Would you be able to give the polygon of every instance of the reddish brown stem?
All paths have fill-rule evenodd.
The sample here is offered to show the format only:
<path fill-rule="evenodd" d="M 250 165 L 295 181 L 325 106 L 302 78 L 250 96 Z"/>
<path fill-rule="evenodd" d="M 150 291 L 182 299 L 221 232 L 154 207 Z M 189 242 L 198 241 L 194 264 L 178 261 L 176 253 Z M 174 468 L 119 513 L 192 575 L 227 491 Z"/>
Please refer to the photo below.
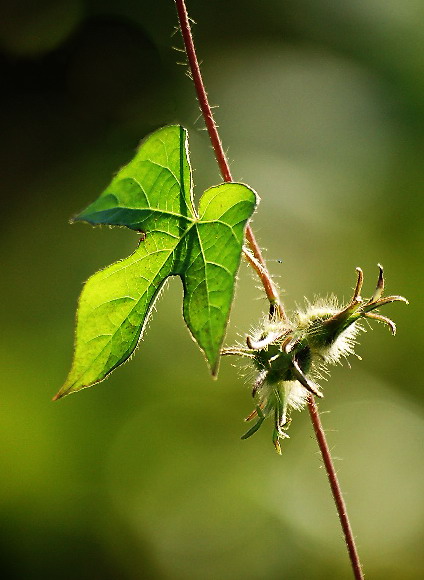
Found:
<path fill-rule="evenodd" d="M 354 576 L 356 580 L 363 580 L 364 578 L 352 530 L 348 516 L 345 502 L 342 493 L 333 462 L 319 415 L 318 409 L 313 396 L 310 395 L 308 401 L 308 407 L 315 434 L 325 467 L 334 500 L 336 505 L 348 552 Z"/>
<path fill-rule="evenodd" d="M 204 85 L 195 49 L 188 15 L 184 0 L 175 0 L 182 36 L 184 41 L 185 49 L 199 104 L 222 177 L 225 182 L 231 182 L 233 181 L 228 161 L 222 145 Z M 250 225 L 248 224 L 246 230 L 246 238 L 256 261 L 260 264 L 261 268 L 255 268 L 262 283 L 267 297 L 271 306 L 271 312 L 281 318 L 285 318 L 285 314 L 279 298 L 278 292 L 269 272 Z"/>
<path fill-rule="evenodd" d="M 227 158 L 225 154 L 208 100 L 196 54 L 188 15 L 184 0 L 175 0 L 178 15 L 188 61 L 200 106 L 219 167 L 224 181 L 233 182 Z M 311 418 L 330 484 L 344 534 L 354 574 L 356 580 L 363 580 L 360 563 L 346 509 L 330 453 L 314 399 L 310 396 L 308 405 Z M 278 292 L 272 280 L 261 251 L 249 224 L 246 229 L 246 237 L 252 254 L 245 252 L 246 257 L 259 276 L 270 304 L 270 313 L 285 318 L 285 314 L 279 299 Z"/>
<path fill-rule="evenodd" d="M 244 255 L 246 259 L 258 275 L 263 285 L 265 292 L 270 303 L 270 318 L 275 316 L 281 320 L 287 319 L 287 318 L 282 305 L 279 300 L 278 292 L 263 262 L 261 262 L 256 258 L 255 254 L 246 248 L 244 248 Z M 257 243 L 250 228 L 248 229 L 252 234 L 253 241 L 257 246 Z M 247 236 L 247 230 L 246 232 L 246 238 Z M 260 252 L 259 246 L 258 251 Z"/>
<path fill-rule="evenodd" d="M 209 135 L 220 170 L 223 179 L 227 182 L 233 182 L 227 158 L 224 152 L 217 128 L 209 102 L 203 81 L 194 45 L 187 9 L 183 0 L 175 0 L 182 35 L 188 60 L 199 103 L 201 110 Z"/>

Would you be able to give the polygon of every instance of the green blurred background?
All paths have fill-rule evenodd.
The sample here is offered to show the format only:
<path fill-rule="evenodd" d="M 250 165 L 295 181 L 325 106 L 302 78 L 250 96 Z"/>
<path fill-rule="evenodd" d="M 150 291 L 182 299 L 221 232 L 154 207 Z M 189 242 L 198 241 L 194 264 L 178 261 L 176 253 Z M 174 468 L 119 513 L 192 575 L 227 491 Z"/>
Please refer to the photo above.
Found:
<path fill-rule="evenodd" d="M 69 224 L 67 220 L 95 198 L 120 166 L 129 160 L 142 137 L 161 126 L 179 121 L 189 129 L 197 194 L 220 180 L 185 68 L 176 64 L 185 57 L 171 46 L 181 47 L 172 0 L 15 0 L 2 8 L 0 27 L 2 221 L 0 250 L 2 273 L 0 510 L 1 514 L 1 569 L 5 579 L 61 578 L 66 580 L 151 579 L 171 580 L 350 579 L 351 575 L 340 531 L 307 413 L 295 413 L 282 458 L 274 453 L 269 422 L 249 441 L 239 440 L 246 427 L 241 420 L 253 409 L 248 386 L 228 359 L 223 361 L 218 382 L 213 382 L 181 319 L 181 283 L 173 279 L 161 298 L 145 338 L 133 360 L 100 385 L 54 404 L 49 400 L 63 382 L 71 361 L 75 307 L 82 284 L 95 270 L 131 253 L 137 242 L 134 232 Z M 378 261 L 385 266 L 388 292 L 408 296 L 411 306 L 395 304 L 383 311 L 399 324 L 396 339 L 380 324 L 363 336 L 357 352 L 364 357 L 333 371 L 320 406 L 368 578 L 375 580 L 422 578 L 423 563 L 423 421 L 420 359 L 423 355 L 422 281 L 424 153 L 424 4 L 418 0 L 338 0 L 266 0 L 191 0 L 189 4 L 205 79 L 232 165 L 233 176 L 253 186 L 263 199 L 253 224 L 289 310 L 309 298 L 334 292 L 341 300 L 349 298 L 359 264 L 365 271 L 365 295 L 375 288 Z M 267 307 L 255 277 L 243 263 L 226 343 L 244 335 Z"/>

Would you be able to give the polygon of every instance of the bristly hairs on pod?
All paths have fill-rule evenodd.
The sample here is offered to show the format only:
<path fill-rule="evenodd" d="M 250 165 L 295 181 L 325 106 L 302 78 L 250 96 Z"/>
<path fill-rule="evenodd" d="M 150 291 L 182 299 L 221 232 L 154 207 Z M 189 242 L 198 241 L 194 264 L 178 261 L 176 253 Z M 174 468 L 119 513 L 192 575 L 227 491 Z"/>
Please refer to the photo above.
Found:
<path fill-rule="evenodd" d="M 258 419 L 253 426 L 241 437 L 245 440 L 257 431 L 268 416 L 274 417 L 273 442 L 277 452 L 281 453 L 280 440 L 289 437 L 287 432 L 290 422 L 290 413 L 291 409 L 302 410 L 311 394 L 321 398 L 323 394 L 316 381 L 324 378 L 323 373 L 328 374 L 328 366 L 336 364 L 354 353 L 358 333 L 364 330 L 360 323 L 362 319 L 376 320 L 388 325 L 393 335 L 396 331 L 395 322 L 375 311 L 383 305 L 398 301 L 409 303 L 404 297 L 395 295 L 383 298 L 384 284 L 383 268 L 379 264 L 379 274 L 376 288 L 370 299 L 362 299 L 361 294 L 363 283 L 363 271 L 357 267 L 357 280 L 352 298 L 346 306 L 340 307 L 334 295 L 327 299 L 318 298 L 313 303 L 307 302 L 304 310 L 297 309 L 291 320 L 276 313 L 263 319 L 259 329 L 254 331 L 246 337 L 246 346 L 240 344 L 222 350 L 222 355 L 234 355 L 248 359 L 255 372 L 252 393 L 256 406 L 246 420 Z"/>

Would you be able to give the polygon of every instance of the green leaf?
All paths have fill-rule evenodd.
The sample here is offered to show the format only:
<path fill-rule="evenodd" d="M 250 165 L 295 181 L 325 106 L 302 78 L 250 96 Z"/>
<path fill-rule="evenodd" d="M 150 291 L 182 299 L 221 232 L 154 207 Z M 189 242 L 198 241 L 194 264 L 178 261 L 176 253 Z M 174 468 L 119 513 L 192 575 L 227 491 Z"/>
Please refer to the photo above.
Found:
<path fill-rule="evenodd" d="M 187 132 L 181 126 L 170 126 L 159 130 L 144 141 L 132 161 L 121 169 L 101 196 L 74 220 L 95 224 L 121 225 L 142 232 L 139 246 L 132 255 L 94 274 L 85 284 L 79 302 L 73 365 L 65 383 L 54 399 L 56 399 L 103 380 L 109 373 L 129 358 L 140 340 L 153 305 L 167 277 L 174 275 L 180 276 L 184 287 L 183 314 L 190 332 L 204 353 L 213 373 L 217 374 L 220 350 L 224 337 L 234 292 L 235 280 L 241 256 L 245 227 L 257 204 L 257 197 L 254 191 L 245 185 L 236 183 L 225 183 L 208 189 L 200 199 L 198 215 L 193 205 L 191 170 L 189 161 Z"/>

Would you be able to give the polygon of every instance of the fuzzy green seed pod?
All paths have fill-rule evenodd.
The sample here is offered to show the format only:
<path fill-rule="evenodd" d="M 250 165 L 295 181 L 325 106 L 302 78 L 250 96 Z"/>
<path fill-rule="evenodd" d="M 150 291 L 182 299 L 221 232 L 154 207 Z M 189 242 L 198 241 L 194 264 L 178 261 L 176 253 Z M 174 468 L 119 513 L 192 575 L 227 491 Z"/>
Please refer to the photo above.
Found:
<path fill-rule="evenodd" d="M 280 440 L 288 437 L 287 431 L 290 421 L 290 409 L 302 409 L 311 395 L 322 397 L 322 392 L 316 381 L 323 377 L 323 373 L 328 374 L 328 365 L 334 365 L 353 353 L 358 333 L 363 329 L 360 324 L 361 319 L 369 319 L 376 320 L 388 325 L 394 336 L 397 328 L 392 320 L 373 311 L 384 305 L 398 301 L 409 303 L 403 296 L 382 297 L 384 289 L 383 267 L 379 264 L 379 275 L 375 291 L 369 300 L 365 300 L 360 296 L 363 284 L 363 274 L 361 269 L 357 267 L 357 280 L 352 300 L 344 307 L 340 308 L 335 298 L 308 303 L 305 310 L 295 312 L 292 320 L 273 317 L 264 320 L 259 330 L 246 338 L 246 347 L 239 345 L 222 351 L 222 355 L 233 355 L 247 357 L 256 369 L 257 375 L 253 385 L 252 396 L 257 402 L 255 409 L 245 420 L 249 421 L 257 417 L 257 422 L 242 438 L 248 438 L 256 432 L 268 416 L 273 416 L 274 421 L 273 440 L 277 452 L 281 453 Z"/>

